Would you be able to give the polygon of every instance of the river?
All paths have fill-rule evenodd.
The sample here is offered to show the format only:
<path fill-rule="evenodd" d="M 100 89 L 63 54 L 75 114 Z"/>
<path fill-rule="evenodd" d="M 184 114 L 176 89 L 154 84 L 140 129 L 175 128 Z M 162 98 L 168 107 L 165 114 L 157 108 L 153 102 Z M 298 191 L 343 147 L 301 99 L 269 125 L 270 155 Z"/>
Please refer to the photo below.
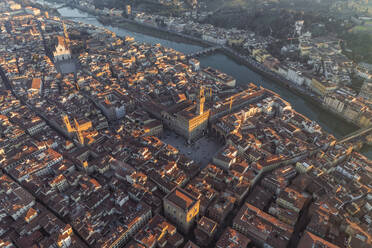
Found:
<path fill-rule="evenodd" d="M 297 111 L 315 121 L 326 131 L 333 134 L 337 139 L 358 129 L 358 127 L 352 124 L 346 122 L 341 118 L 323 109 L 319 105 L 282 85 L 271 80 L 265 78 L 245 66 L 240 64 L 231 58 L 221 53 L 217 53 L 199 58 L 202 66 L 210 66 L 218 69 L 236 78 L 238 84 L 242 84 L 251 82 L 277 92 L 282 98 L 291 103 L 292 107 Z M 72 20 L 107 28 L 120 36 L 129 36 L 134 37 L 137 41 L 155 44 L 159 43 L 166 47 L 170 47 L 187 54 L 203 49 L 201 45 L 191 41 L 186 41 L 182 38 L 169 34 L 167 34 L 137 25 L 123 22 L 123 26 L 119 28 L 101 24 L 94 16 L 75 8 L 63 7 L 58 9 L 59 13 L 64 17 Z M 372 146 L 366 146 L 360 151 L 369 158 L 372 159 Z M 61 6 L 61 4 L 47 2 L 48 5 L 55 7 Z M 40 3 L 46 3 L 44 0 L 36 0 Z"/>

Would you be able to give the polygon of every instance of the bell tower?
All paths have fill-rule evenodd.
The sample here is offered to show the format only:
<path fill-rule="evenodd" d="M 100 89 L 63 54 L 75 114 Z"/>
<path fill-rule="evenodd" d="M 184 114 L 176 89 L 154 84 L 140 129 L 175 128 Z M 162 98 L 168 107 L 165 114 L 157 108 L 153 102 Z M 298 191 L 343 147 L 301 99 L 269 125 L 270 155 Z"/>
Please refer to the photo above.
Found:
<path fill-rule="evenodd" d="M 69 37 L 66 26 L 64 22 L 62 22 L 64 31 L 64 37 L 67 44 L 65 45 L 69 45 L 70 40 Z"/>
<path fill-rule="evenodd" d="M 204 88 L 202 87 L 200 87 L 199 91 L 199 95 L 197 99 L 197 110 L 196 114 L 198 115 L 202 115 L 204 112 L 204 107 L 205 99 Z"/>

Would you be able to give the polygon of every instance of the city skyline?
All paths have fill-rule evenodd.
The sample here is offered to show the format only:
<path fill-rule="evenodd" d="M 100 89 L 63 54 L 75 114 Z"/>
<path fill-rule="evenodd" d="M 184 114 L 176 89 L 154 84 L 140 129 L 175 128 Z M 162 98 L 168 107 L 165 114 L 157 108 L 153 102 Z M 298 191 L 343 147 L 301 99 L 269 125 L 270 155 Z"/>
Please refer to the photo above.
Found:
<path fill-rule="evenodd" d="M 44 1 L 8 0 L 0 3 L 0 247 L 165 247 L 169 248 L 226 247 L 340 247 L 363 248 L 372 245 L 371 207 L 372 161 L 358 151 L 363 148 L 367 156 L 372 142 L 371 65 L 346 55 L 347 49 L 335 34 L 312 35 L 315 29 L 304 20 L 298 19 L 291 24 L 290 38 L 283 40 L 276 31 L 267 34 L 209 23 L 211 15 L 206 14 L 208 9 L 217 16 L 227 8 L 236 8 L 232 3 L 225 3 L 215 10 L 209 1 L 153 1 L 158 11 L 151 14 L 152 5 L 128 3 L 116 8 L 114 1 L 99 3 L 93 0 L 48 2 Z M 281 3 L 262 1 L 253 7 L 256 12 L 262 11 L 261 6 L 294 6 L 302 9 L 302 4 L 286 5 L 290 0 Z M 342 4 L 337 1 L 315 2 L 314 8 L 325 5 L 334 12 Z M 355 79 L 362 81 L 359 91 L 354 88 Z M 358 27 L 358 23 L 348 16 L 348 20 Z M 170 7 L 168 14 L 162 6 Z"/>

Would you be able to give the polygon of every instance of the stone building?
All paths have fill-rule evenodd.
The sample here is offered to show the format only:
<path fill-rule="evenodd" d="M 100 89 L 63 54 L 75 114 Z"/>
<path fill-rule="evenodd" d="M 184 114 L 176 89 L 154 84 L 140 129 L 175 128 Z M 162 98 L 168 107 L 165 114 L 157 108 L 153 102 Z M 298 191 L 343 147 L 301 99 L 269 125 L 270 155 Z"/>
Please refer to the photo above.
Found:
<path fill-rule="evenodd" d="M 210 110 L 205 108 L 205 97 L 204 90 L 202 87 L 199 91 L 199 95 L 196 102 L 188 101 L 184 101 L 180 103 L 175 105 L 168 109 L 161 112 L 161 117 L 164 124 L 177 133 L 185 138 L 189 142 L 198 138 L 207 130 L 208 121 L 210 114 Z"/>
<path fill-rule="evenodd" d="M 68 47 L 68 43 L 64 37 L 60 36 L 58 36 L 57 39 L 58 39 L 58 43 L 56 47 L 55 46 L 55 50 L 53 53 L 55 63 L 56 62 L 67 60 L 71 59 L 71 53 Z"/>
<path fill-rule="evenodd" d="M 170 192 L 163 200 L 164 213 L 167 218 L 176 225 L 179 230 L 184 233 L 188 233 L 190 229 L 193 225 L 198 216 L 199 212 L 200 201 L 190 194 L 184 190 L 180 188 L 176 188 Z"/>

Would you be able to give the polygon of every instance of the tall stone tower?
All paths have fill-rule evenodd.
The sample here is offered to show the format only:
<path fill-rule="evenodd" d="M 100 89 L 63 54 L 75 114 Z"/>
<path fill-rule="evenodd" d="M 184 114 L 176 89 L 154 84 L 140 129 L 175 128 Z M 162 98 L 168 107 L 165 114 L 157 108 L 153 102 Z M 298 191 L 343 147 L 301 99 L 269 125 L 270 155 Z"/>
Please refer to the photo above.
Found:
<path fill-rule="evenodd" d="M 67 30 L 67 29 L 64 22 L 62 22 L 64 31 L 64 37 L 67 44 L 68 46 L 70 41 L 69 36 Z"/>
<path fill-rule="evenodd" d="M 132 12 L 131 7 L 131 5 L 126 5 L 126 14 L 129 16 L 131 16 Z"/>
<path fill-rule="evenodd" d="M 198 115 L 202 115 L 204 112 L 204 107 L 205 99 L 204 88 L 202 87 L 200 87 L 199 91 L 199 95 L 197 99 L 197 110 L 196 114 Z"/>

